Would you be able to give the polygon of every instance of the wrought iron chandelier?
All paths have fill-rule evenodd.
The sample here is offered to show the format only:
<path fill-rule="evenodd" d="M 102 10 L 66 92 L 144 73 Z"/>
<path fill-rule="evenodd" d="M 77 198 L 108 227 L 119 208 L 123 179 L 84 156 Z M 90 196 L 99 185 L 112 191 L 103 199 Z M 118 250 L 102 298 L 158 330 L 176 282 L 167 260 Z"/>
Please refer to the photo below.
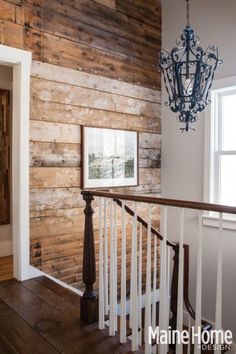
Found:
<path fill-rule="evenodd" d="M 170 53 L 161 49 L 160 58 L 160 67 L 164 77 L 164 81 L 169 99 L 166 103 L 174 113 L 179 113 L 178 120 L 186 125 L 180 130 L 188 132 L 192 128 L 192 124 L 196 122 L 198 118 L 198 114 L 204 110 L 211 102 L 209 98 L 209 94 L 212 84 L 214 78 L 214 74 L 217 66 L 223 62 L 218 57 L 218 48 L 212 44 L 204 51 L 199 45 L 199 37 L 195 33 L 190 24 L 190 0 L 186 0 L 187 6 L 187 24 L 180 38 L 176 41 L 177 47 L 173 48 Z"/>

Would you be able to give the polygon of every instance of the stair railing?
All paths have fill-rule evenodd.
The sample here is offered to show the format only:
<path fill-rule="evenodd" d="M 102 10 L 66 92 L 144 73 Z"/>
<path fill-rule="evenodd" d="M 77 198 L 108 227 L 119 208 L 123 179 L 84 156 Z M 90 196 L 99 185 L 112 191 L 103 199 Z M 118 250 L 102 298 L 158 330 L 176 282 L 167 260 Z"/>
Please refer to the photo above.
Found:
<path fill-rule="evenodd" d="M 195 327 L 212 328 L 207 322 L 202 321 L 202 263 L 203 241 L 202 216 L 203 211 L 219 212 L 217 281 L 216 298 L 216 310 L 215 329 L 222 330 L 222 219 L 223 213 L 236 214 L 236 208 L 212 204 L 159 198 L 148 196 L 129 195 L 99 191 L 83 191 L 82 195 L 86 203 L 85 211 L 85 224 L 83 258 L 83 280 L 85 284 L 85 291 L 81 303 L 81 319 L 87 323 L 92 323 L 98 320 L 100 329 L 104 329 L 107 322 L 109 327 L 109 335 L 113 336 L 119 333 L 121 343 L 126 343 L 129 337 L 132 344 L 132 352 L 137 350 L 145 343 L 145 354 L 153 353 L 156 348 L 148 339 L 149 328 L 155 329 L 158 324 L 160 329 L 168 332 L 169 326 L 181 332 L 183 328 L 183 318 L 184 304 L 189 315 L 194 321 Z M 199 210 L 198 250 L 197 254 L 196 313 L 189 302 L 189 246 L 184 243 L 184 233 L 185 209 Z M 96 279 L 96 267 L 92 202 L 95 198 L 99 199 L 98 215 L 99 225 L 99 296 L 95 295 L 94 286 Z M 177 232 L 179 236 L 179 241 L 174 243 L 167 240 L 168 207 L 175 207 L 180 209 L 179 228 Z M 156 230 L 153 226 L 152 206 L 158 206 L 162 209 L 161 221 L 162 225 L 162 233 Z M 146 204 L 147 219 L 138 215 L 138 206 Z M 167 344 L 159 345 L 158 353 L 167 354 L 169 348 Z M 176 354 L 183 354 L 183 345 L 176 345 Z M 171 282 L 171 249 L 174 255 L 174 262 Z M 131 227 L 131 238 L 128 243 L 127 226 Z M 194 350 L 195 354 L 201 353 L 201 348 L 196 344 Z M 120 218 L 118 219 L 117 205 L 120 209 Z M 130 259 L 130 275 L 128 273 L 129 257 Z M 133 209 L 126 204 L 134 203 Z M 121 234 L 118 238 L 118 229 L 121 229 Z M 120 248 L 118 253 L 118 239 Z M 118 295 L 118 287 L 120 287 L 120 291 Z M 118 258 L 120 263 L 118 268 Z"/>

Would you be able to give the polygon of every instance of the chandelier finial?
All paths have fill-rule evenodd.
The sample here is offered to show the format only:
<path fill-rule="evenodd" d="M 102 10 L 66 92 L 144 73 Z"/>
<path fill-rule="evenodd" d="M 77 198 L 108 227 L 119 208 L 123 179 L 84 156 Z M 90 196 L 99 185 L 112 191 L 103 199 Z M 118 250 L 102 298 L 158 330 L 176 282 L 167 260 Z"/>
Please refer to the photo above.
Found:
<path fill-rule="evenodd" d="M 190 0 L 186 0 L 187 9 L 187 13 L 186 17 L 187 21 L 187 26 L 190 26 Z"/>

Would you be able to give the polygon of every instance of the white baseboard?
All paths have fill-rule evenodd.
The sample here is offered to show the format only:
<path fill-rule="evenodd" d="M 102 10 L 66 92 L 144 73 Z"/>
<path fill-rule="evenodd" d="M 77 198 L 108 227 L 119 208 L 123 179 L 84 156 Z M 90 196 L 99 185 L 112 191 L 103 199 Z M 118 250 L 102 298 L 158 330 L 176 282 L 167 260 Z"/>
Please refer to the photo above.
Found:
<path fill-rule="evenodd" d="M 44 276 L 50 279 L 58 284 L 63 287 L 81 296 L 83 296 L 83 292 L 61 281 L 41 271 L 34 267 L 30 266 L 29 272 L 30 278 L 30 279 L 35 278 L 40 276 Z"/>
<path fill-rule="evenodd" d="M 0 241 L 0 257 L 5 257 L 13 255 L 13 242 L 11 240 L 7 240 L 5 241 Z"/>

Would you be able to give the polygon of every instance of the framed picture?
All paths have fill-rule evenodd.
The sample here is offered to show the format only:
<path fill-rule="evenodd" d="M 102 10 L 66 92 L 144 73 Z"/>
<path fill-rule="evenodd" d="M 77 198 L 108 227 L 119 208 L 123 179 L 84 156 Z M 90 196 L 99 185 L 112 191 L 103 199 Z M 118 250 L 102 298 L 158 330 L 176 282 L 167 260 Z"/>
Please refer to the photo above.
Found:
<path fill-rule="evenodd" d="M 106 128 L 82 127 L 82 184 L 83 188 L 106 188 L 130 186 L 138 186 L 138 132 Z"/>

